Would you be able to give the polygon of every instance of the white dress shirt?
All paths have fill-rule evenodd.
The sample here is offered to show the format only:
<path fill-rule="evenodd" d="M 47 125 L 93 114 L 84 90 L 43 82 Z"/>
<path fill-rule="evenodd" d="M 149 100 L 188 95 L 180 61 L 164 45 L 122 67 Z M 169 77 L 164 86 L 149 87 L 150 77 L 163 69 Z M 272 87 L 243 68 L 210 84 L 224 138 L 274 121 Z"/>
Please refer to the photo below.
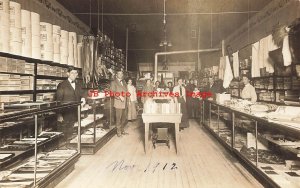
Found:
<path fill-rule="evenodd" d="M 257 95 L 255 91 L 255 88 L 249 83 L 246 85 L 245 86 L 242 91 L 241 96 L 244 99 L 250 99 L 253 103 L 257 101 Z"/>
<path fill-rule="evenodd" d="M 75 90 L 76 87 L 75 80 L 72 84 L 72 80 L 68 78 L 69 81 L 74 90 Z"/>
<path fill-rule="evenodd" d="M 181 86 L 182 94 L 182 96 L 180 96 L 180 86 L 178 85 L 174 87 L 173 90 L 174 95 L 176 95 L 177 92 L 179 96 L 184 98 L 185 102 L 186 100 L 186 91 L 184 86 Z"/>
<path fill-rule="evenodd" d="M 123 83 L 121 79 L 118 79 L 118 80 L 121 84 L 123 87 Z"/>

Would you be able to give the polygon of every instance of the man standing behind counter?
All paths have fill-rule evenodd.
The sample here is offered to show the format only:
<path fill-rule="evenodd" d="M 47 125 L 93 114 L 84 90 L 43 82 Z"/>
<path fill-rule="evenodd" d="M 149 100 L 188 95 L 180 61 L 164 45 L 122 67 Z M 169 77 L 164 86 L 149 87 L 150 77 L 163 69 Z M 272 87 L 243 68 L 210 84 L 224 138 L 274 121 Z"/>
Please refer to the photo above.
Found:
<path fill-rule="evenodd" d="M 121 95 L 119 96 L 114 96 L 114 105 L 116 112 L 116 120 L 117 136 L 120 137 L 127 134 L 124 129 L 125 126 L 127 121 L 127 99 L 128 98 Z M 123 79 L 123 72 L 120 70 L 118 70 L 117 73 L 116 78 L 115 80 L 111 82 L 111 92 L 116 93 L 122 93 L 122 92 L 126 93 L 128 92 L 126 83 Z"/>
<path fill-rule="evenodd" d="M 58 85 L 56 93 L 56 100 L 63 103 L 70 102 L 78 102 L 83 101 L 81 102 L 85 103 L 84 93 L 80 84 L 75 82 L 78 75 L 78 73 L 76 69 L 72 67 L 69 67 L 67 73 L 68 79 L 63 81 L 59 84 Z M 63 132 L 67 142 L 71 139 L 74 124 L 77 120 L 77 107 L 73 107 L 75 108 L 68 108 L 59 112 L 57 119 L 58 123 L 58 130 Z"/>

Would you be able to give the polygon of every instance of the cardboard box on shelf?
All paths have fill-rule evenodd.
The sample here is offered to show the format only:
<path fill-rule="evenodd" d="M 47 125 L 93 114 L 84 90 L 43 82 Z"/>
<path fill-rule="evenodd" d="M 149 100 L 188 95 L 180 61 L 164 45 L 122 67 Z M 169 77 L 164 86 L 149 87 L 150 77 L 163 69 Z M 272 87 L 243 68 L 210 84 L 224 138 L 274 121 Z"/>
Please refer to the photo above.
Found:
<path fill-rule="evenodd" d="M 0 85 L 0 91 L 10 91 L 21 90 L 21 86 L 20 85 L 16 86 L 18 85 L 14 86 L 10 86 L 12 85 L 8 86 Z"/>
<path fill-rule="evenodd" d="M 20 86 L 21 84 L 21 80 L 19 79 L 11 79 L 7 80 L 0 80 L 0 85 L 3 86 Z"/>
<path fill-rule="evenodd" d="M 3 57 L 0 57 L 0 72 L 8 72 L 8 65 L 7 58 Z"/>
<path fill-rule="evenodd" d="M 19 100 L 19 95 L 0 95 L 0 102 L 6 103 L 11 102 L 18 102 Z"/>
<path fill-rule="evenodd" d="M 25 73 L 25 61 L 23 60 L 17 60 L 16 64 L 17 68 L 17 73 Z"/>
<path fill-rule="evenodd" d="M 20 75 L 5 74 L 0 74 L 0 80 L 15 79 L 20 79 Z"/>
<path fill-rule="evenodd" d="M 15 59 L 8 59 L 7 63 L 8 67 L 7 66 L 7 71 L 13 73 L 17 73 L 17 60 Z"/>

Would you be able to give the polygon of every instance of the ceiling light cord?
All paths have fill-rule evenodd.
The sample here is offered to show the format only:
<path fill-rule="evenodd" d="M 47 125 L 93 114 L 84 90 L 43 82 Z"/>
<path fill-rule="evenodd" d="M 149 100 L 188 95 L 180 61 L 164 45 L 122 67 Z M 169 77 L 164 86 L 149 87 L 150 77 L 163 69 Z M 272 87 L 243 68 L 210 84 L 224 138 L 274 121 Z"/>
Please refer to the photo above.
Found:
<path fill-rule="evenodd" d="M 89 15 L 90 15 L 89 19 L 90 25 L 90 29 L 92 29 L 92 4 L 91 0 L 90 1 L 90 11 Z"/>
<path fill-rule="evenodd" d="M 210 36 L 210 46 L 212 49 L 213 32 L 213 28 L 212 24 L 213 18 L 213 14 L 212 14 L 210 16 L 210 31 L 211 29 Z M 212 10 L 211 8 L 211 14 L 212 12 Z"/>

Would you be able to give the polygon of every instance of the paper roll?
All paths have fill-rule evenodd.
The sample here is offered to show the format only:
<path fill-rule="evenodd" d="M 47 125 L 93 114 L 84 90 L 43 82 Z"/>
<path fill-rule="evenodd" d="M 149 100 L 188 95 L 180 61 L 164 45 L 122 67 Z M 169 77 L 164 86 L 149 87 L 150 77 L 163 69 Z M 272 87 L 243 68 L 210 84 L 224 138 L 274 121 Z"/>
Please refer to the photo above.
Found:
<path fill-rule="evenodd" d="M 40 47 L 38 48 L 32 48 L 32 58 L 39 59 L 41 59 L 41 52 Z"/>
<path fill-rule="evenodd" d="M 40 36 L 32 36 L 32 48 L 38 48 L 40 52 L 41 46 Z"/>
<path fill-rule="evenodd" d="M 31 30 L 32 32 L 31 23 L 31 16 L 30 11 L 22 10 L 21 11 L 21 16 L 22 14 L 21 21 L 21 25 L 22 35 L 22 39 L 27 39 L 28 41 L 30 37 L 30 41 L 32 40 L 31 37 L 32 39 L 32 34 Z"/>
<path fill-rule="evenodd" d="M 22 38 L 22 56 L 28 57 L 32 57 L 32 42 L 31 38 Z"/>
<path fill-rule="evenodd" d="M 34 12 L 31 12 L 31 31 L 33 36 L 40 36 L 40 15 Z"/>
<path fill-rule="evenodd" d="M 9 37 L 10 31 L 9 27 L 4 26 L 0 25 L 0 41 L 6 40 L 4 41 L 9 41 Z"/>
<path fill-rule="evenodd" d="M 38 13 L 32 12 L 31 13 L 31 23 L 32 25 L 36 25 L 36 24 L 40 25 L 40 15 Z"/>
<path fill-rule="evenodd" d="M 64 30 L 61 30 L 61 39 L 66 39 L 68 42 L 69 36 L 69 32 Z"/>
<path fill-rule="evenodd" d="M 60 61 L 61 64 L 68 64 L 68 57 L 66 56 L 61 56 Z"/>
<path fill-rule="evenodd" d="M 9 4 L 9 8 L 10 12 L 9 10 L 10 18 L 10 26 L 13 27 L 21 28 L 21 6 L 20 4 L 16 2 L 10 1 Z"/>
<path fill-rule="evenodd" d="M 53 43 L 53 50 L 54 54 L 60 54 L 60 44 L 58 43 Z"/>
<path fill-rule="evenodd" d="M 40 30 L 41 34 L 52 34 L 53 32 L 53 28 L 52 24 L 45 22 L 40 22 Z"/>
<path fill-rule="evenodd" d="M 9 53 L 10 52 L 9 47 L 9 40 L 0 40 L 0 51 L 3 52 Z"/>
<path fill-rule="evenodd" d="M 9 0 L 0 0 L 0 15 L 2 13 L 9 14 L 10 9 L 9 8 Z"/>
<path fill-rule="evenodd" d="M 41 42 L 44 43 L 49 43 L 50 44 L 51 43 L 52 45 L 53 41 L 53 35 L 51 34 L 44 34 L 46 33 L 42 34 L 41 32 L 40 37 L 41 35 L 40 39 L 41 37 Z"/>
<path fill-rule="evenodd" d="M 61 27 L 57 25 L 53 25 L 53 34 L 61 35 Z"/>
<path fill-rule="evenodd" d="M 10 27 L 10 41 L 13 42 L 17 42 L 21 43 L 22 41 L 22 35 L 21 28 L 16 28 Z"/>
<path fill-rule="evenodd" d="M 71 66 L 74 66 L 74 58 L 68 57 L 68 63 L 67 64 Z"/>
<path fill-rule="evenodd" d="M 9 13 L 0 13 L 0 20 L 1 26 L 4 26 L 9 27 L 10 25 L 10 20 Z"/>
<path fill-rule="evenodd" d="M 82 35 L 77 35 L 77 43 L 83 43 L 84 36 Z"/>
<path fill-rule="evenodd" d="M 77 42 L 77 37 L 75 32 L 69 32 L 69 40 L 68 38 L 69 42 L 70 43 L 75 44 L 76 40 Z"/>
<path fill-rule="evenodd" d="M 64 48 L 60 48 L 60 50 L 61 58 L 63 56 L 68 57 L 68 51 Z"/>
<path fill-rule="evenodd" d="M 53 34 L 53 43 L 58 43 L 56 44 L 60 45 L 60 35 L 56 34 Z"/>
<path fill-rule="evenodd" d="M 60 63 L 60 54 L 54 54 L 53 57 L 53 62 Z"/>
<path fill-rule="evenodd" d="M 10 41 L 10 47 L 9 45 L 10 53 L 13 54 L 18 55 L 22 55 L 22 42 Z"/>
<path fill-rule="evenodd" d="M 32 36 L 31 27 L 22 27 L 21 30 L 21 34 L 22 38 L 24 38 L 29 39 L 29 37 L 31 41 Z"/>
<path fill-rule="evenodd" d="M 53 43 L 45 43 L 41 41 L 41 52 L 47 51 L 48 52 L 52 52 L 53 54 L 54 48 Z"/>
<path fill-rule="evenodd" d="M 41 52 L 41 59 L 44 60 L 49 61 L 53 61 L 53 52 Z"/>
<path fill-rule="evenodd" d="M 28 27 L 26 26 L 31 26 L 31 12 L 27 10 L 23 10 L 22 8 L 21 13 L 21 24 L 22 28 L 24 26 Z"/>
<path fill-rule="evenodd" d="M 31 25 L 31 28 L 32 36 L 40 36 L 40 26 L 36 24 L 35 25 Z"/>

